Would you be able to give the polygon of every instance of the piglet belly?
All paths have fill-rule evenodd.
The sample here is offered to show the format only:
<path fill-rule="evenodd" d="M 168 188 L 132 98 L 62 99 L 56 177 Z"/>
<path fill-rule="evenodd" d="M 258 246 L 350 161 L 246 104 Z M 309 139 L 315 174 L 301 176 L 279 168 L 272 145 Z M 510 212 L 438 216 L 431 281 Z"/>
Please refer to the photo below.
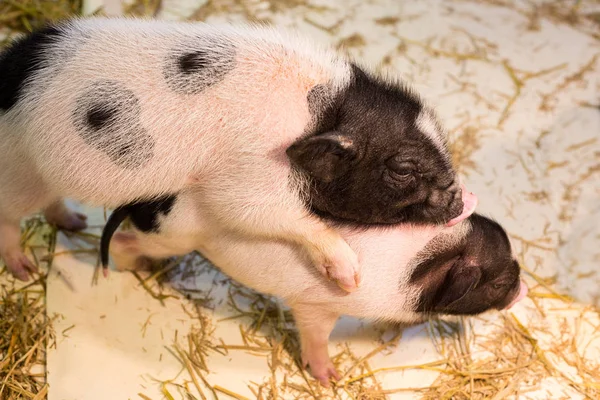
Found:
<path fill-rule="evenodd" d="M 281 242 L 251 239 L 245 240 L 231 236 L 225 237 L 212 237 L 198 247 L 201 254 L 208 259 L 226 274 L 240 283 L 260 292 L 286 299 L 293 299 L 308 291 L 318 293 L 320 298 L 329 296 L 330 284 L 316 269 L 306 261 L 300 252 L 296 251 L 296 246 Z"/>

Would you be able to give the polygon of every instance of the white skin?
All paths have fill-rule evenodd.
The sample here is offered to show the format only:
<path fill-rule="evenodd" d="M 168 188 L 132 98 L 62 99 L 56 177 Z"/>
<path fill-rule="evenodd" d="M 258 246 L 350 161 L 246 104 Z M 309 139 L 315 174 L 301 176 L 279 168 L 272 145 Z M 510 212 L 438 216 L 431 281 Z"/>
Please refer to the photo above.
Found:
<path fill-rule="evenodd" d="M 401 226 L 385 230 L 376 228 L 358 231 L 342 228 L 337 230 L 364 262 L 363 285 L 351 294 L 346 293 L 334 284 L 324 281 L 310 265 L 296 246 L 280 241 L 262 239 L 234 232 L 224 227 L 206 210 L 198 204 L 194 193 L 182 193 L 167 217 L 161 217 L 160 234 L 145 234 L 138 231 L 116 232 L 111 243 L 111 254 L 118 270 L 145 268 L 149 258 L 157 259 L 186 254 L 196 249 L 233 279 L 255 290 L 280 297 L 291 307 L 300 334 L 303 362 L 309 367 L 313 376 L 326 387 L 330 385 L 330 379 L 339 379 L 339 375 L 329 357 L 328 338 L 339 316 L 348 315 L 363 318 L 409 322 L 419 321 L 420 316 L 412 310 L 420 289 L 411 286 L 407 283 L 416 254 L 436 236 L 441 235 L 448 244 L 463 237 L 470 231 L 470 222 L 464 221 L 446 227 L 432 226 Z M 473 206 L 464 212 L 470 215 L 474 210 L 476 199 L 471 198 L 466 202 Z M 286 265 L 285 269 L 273 269 L 272 265 Z"/>
<path fill-rule="evenodd" d="M 116 207 L 145 196 L 152 197 L 192 188 L 198 191 L 198 202 L 224 227 L 240 234 L 297 244 L 302 247 L 318 271 L 349 292 L 357 289 L 361 281 L 361 264 L 358 256 L 341 236 L 307 211 L 303 199 L 307 182 L 293 173 L 284 151 L 301 136 L 315 120 L 308 110 L 307 94 L 316 84 L 327 84 L 334 93 L 348 85 L 350 73 L 349 64 L 334 53 L 317 47 L 305 39 L 270 29 L 152 21 L 90 19 L 72 21 L 62 34 L 66 39 L 46 50 L 47 66 L 33 74 L 18 103 L 0 116 L 0 254 L 14 275 L 24 280 L 34 267 L 19 247 L 19 221 L 26 216 L 43 209 L 50 221 L 65 229 L 85 228 L 85 217 L 67 209 L 61 200 L 69 198 L 94 206 Z M 118 140 L 105 140 L 103 152 L 85 141 L 74 117 L 75 111 L 84 109 L 79 102 L 94 104 L 118 95 L 118 89 L 99 90 L 92 85 L 106 80 L 122 85 L 135 97 L 135 104 L 118 121 Z M 235 67 L 219 82 L 191 95 L 172 88 L 165 78 L 165 60 L 172 60 L 173 49 L 203 49 L 212 62 L 225 62 L 233 45 Z M 154 145 L 148 155 L 139 143 L 129 148 L 131 158 L 139 160 L 149 155 L 147 163 L 135 168 L 123 168 L 106 154 L 119 154 L 119 142 L 133 128 L 141 129 Z M 442 147 L 441 133 L 428 109 L 418 121 L 428 138 Z"/>
<path fill-rule="evenodd" d="M 355 290 L 360 282 L 360 264 L 356 255 L 340 235 L 307 212 L 301 195 L 305 182 L 294 178 L 285 151 L 304 131 L 311 121 L 306 99 L 308 90 L 318 83 L 329 83 L 334 90 L 343 86 L 349 75 L 348 64 L 333 53 L 318 48 L 304 39 L 269 29 L 161 22 L 88 19 L 73 22 L 64 34 L 71 39 L 48 51 L 50 66 L 34 74 L 31 88 L 16 105 L 0 116 L 0 254 L 12 275 L 24 280 L 34 267 L 21 250 L 19 222 L 24 217 L 44 209 L 49 221 L 65 229 L 85 229 L 85 217 L 66 208 L 61 199 L 70 198 L 94 206 L 116 207 L 144 196 L 156 196 L 194 187 L 202 191 L 202 203 L 221 224 L 245 234 L 287 241 L 301 245 L 321 273 L 332 278 L 348 291 Z M 105 153 L 85 143 L 73 122 L 73 112 L 82 93 L 89 93 L 89 100 L 94 100 L 94 92 L 89 92 L 90 85 L 103 79 L 123 82 L 137 98 L 141 112 L 119 123 L 124 126 L 139 124 L 154 141 L 152 157 L 142 168 L 127 169 L 115 164 Z M 228 39 L 236 48 L 235 69 L 220 83 L 191 98 L 168 88 L 163 75 L 164 61 L 173 48 L 184 46 L 212 50 L 219 57 L 219 43 L 204 38 L 216 37 Z M 139 52 L 140 46 L 151 51 Z"/>

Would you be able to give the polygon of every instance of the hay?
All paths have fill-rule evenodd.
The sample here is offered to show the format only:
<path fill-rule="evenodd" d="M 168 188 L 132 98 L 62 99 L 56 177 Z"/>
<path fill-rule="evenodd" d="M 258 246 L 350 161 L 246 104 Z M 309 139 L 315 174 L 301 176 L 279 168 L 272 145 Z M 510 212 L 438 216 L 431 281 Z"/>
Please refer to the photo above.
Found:
<path fill-rule="evenodd" d="M 274 298 L 253 291 L 219 274 L 213 281 L 229 285 L 227 303 L 233 314 L 229 319 L 238 319 L 241 344 L 228 344 L 215 337 L 213 321 L 204 305 L 211 302 L 207 293 L 198 300 L 192 300 L 192 310 L 187 314 L 199 324 L 185 336 L 174 339 L 173 352 L 190 378 L 175 378 L 161 384 L 178 390 L 181 396 L 208 398 L 211 391 L 216 398 L 216 392 L 238 399 L 245 398 L 227 387 L 210 386 L 210 363 L 206 360 L 214 352 L 225 354 L 241 351 L 266 360 L 270 371 L 263 382 L 251 382 L 248 387 L 257 399 L 285 398 L 302 399 L 322 398 L 341 399 L 383 399 L 392 393 L 413 392 L 425 399 L 502 399 L 534 392 L 541 389 L 544 383 L 553 380 L 589 399 L 600 398 L 600 386 L 597 382 L 600 366 L 592 357 L 586 357 L 587 348 L 598 343 L 599 335 L 589 335 L 590 331 L 600 333 L 600 316 L 597 310 L 575 304 L 569 297 L 558 294 L 546 280 L 525 268 L 524 273 L 530 276 L 530 300 L 545 300 L 531 312 L 526 320 L 511 312 L 490 313 L 474 318 L 433 318 L 424 324 L 441 357 L 433 362 L 372 369 L 368 361 L 374 356 L 390 351 L 399 343 L 401 331 L 386 341 L 380 338 L 381 344 L 361 358 L 354 354 L 348 344 L 341 344 L 331 357 L 343 378 L 329 390 L 321 387 L 300 364 L 300 349 L 297 334 L 290 311 Z M 381 375 L 407 370 L 425 370 L 438 372 L 439 376 L 430 386 L 382 389 L 380 379 Z M 187 256 L 180 268 L 194 270 L 201 259 L 198 255 Z M 560 326 L 560 337 L 550 336 L 548 325 L 551 321 Z M 204 274 L 213 268 L 204 264 Z M 580 328 L 583 323 L 588 325 L 587 332 Z M 565 366 L 571 366 L 571 372 L 565 372 Z"/>
<path fill-rule="evenodd" d="M 207 314 L 210 309 L 210 293 L 192 293 L 197 298 L 184 306 L 196 326 L 184 336 L 177 335 L 171 347 L 171 355 L 179 360 L 189 378 L 180 376 L 158 384 L 165 398 L 173 400 L 175 392 L 190 399 L 194 390 L 201 399 L 230 397 L 241 399 L 245 397 L 228 388 L 211 385 L 208 378 L 211 354 L 243 351 L 266 359 L 271 371 L 263 382 L 250 383 L 249 388 L 257 399 L 284 398 L 304 399 L 327 398 L 380 399 L 399 392 L 416 392 L 426 399 L 501 399 L 513 396 L 518 397 L 539 389 L 544 382 L 555 380 L 586 398 L 600 399 L 600 366 L 585 351 L 597 341 L 600 323 L 599 310 L 574 304 L 571 299 L 556 292 L 551 282 L 523 266 L 523 270 L 532 280 L 529 298 L 535 306 L 526 320 L 510 312 L 495 313 L 479 318 L 451 321 L 435 318 L 425 324 L 441 358 L 429 363 L 372 369 L 369 363 L 370 358 L 396 347 L 401 334 L 383 342 L 367 355 L 359 357 L 346 345 L 340 346 L 332 357 L 343 377 L 330 391 L 322 389 L 299 364 L 299 345 L 291 314 L 275 300 L 230 281 L 228 304 L 236 313 L 243 345 L 223 343 L 215 337 L 213 319 Z M 53 344 L 52 318 L 45 316 L 45 271 L 31 283 L 22 285 L 9 280 L 0 287 L 0 399 L 24 398 L 41 399 L 46 397 L 48 389 L 45 378 L 45 349 Z M 434 40 L 420 41 L 403 38 L 397 52 L 403 52 L 410 46 L 418 47 L 432 57 L 452 59 L 457 63 L 480 62 L 492 64 L 503 70 L 513 87 L 513 93 L 506 96 L 495 128 L 502 128 L 528 80 L 563 69 L 565 64 L 536 72 L 519 71 L 499 56 L 495 48 L 483 39 L 469 35 L 470 49 L 449 48 Z M 0 30 L 9 37 L 81 12 L 81 1 L 6 0 L 0 3 Z M 594 37 L 599 37 L 586 23 L 598 24 L 597 14 L 584 13 L 577 1 L 519 5 L 513 2 L 498 0 L 465 0 L 511 8 L 528 17 L 529 29 L 537 29 L 543 19 L 577 28 Z M 50 269 L 54 258 L 71 252 L 54 253 L 57 232 L 35 216 L 24 224 L 23 243 L 42 272 Z M 451 133 L 454 161 L 464 174 L 477 167 L 470 157 L 480 146 L 481 130 L 488 128 L 467 119 Z M 380 377 L 384 374 L 412 369 L 435 371 L 440 374 L 431 386 L 382 389 Z M 191 19 L 205 19 L 210 16 L 234 10 L 252 20 L 269 20 L 244 0 L 215 1 L 200 8 Z M 181 260 L 171 260 L 146 278 L 136 273 L 137 280 L 158 302 L 171 295 L 163 292 L 163 285 Z M 543 95 L 542 110 L 552 110 L 551 99 L 560 91 L 583 80 L 596 65 L 597 55 L 579 70 L 567 75 L 553 91 Z M 137 0 L 124 9 L 130 15 L 156 15 L 160 10 L 161 0 Z M 268 1 L 269 9 L 279 11 L 283 8 L 312 7 L 302 0 L 285 2 Z M 486 101 L 473 86 L 457 81 L 461 91 L 469 91 L 477 101 Z M 354 34 L 341 43 L 342 47 L 361 46 L 362 37 Z M 561 335 L 549 338 L 548 324 L 560 325 Z M 542 249 L 551 249 L 543 244 L 515 237 L 526 245 Z M 398 21 L 394 18 L 381 18 L 377 24 L 392 25 Z M 485 321 L 486 330 L 472 326 L 481 320 Z M 97 236 L 89 234 L 90 242 L 95 242 Z M 190 296 L 190 291 L 181 290 L 181 295 Z M 141 399 L 150 399 L 146 394 L 139 393 Z M 74 250 L 87 253 L 90 249 Z"/>
<path fill-rule="evenodd" d="M 188 255 L 175 273 L 178 277 L 199 274 L 197 265 L 205 265 L 200 274 L 216 273 L 215 284 L 228 285 L 227 304 L 234 314 L 224 319 L 235 319 L 240 321 L 239 330 L 242 344 L 228 344 L 215 337 L 213 319 L 206 314 L 212 301 L 210 294 L 196 291 L 192 294 L 184 289 L 180 292 L 190 299 L 191 307 L 184 306 L 185 313 L 197 324 L 185 336 L 178 335 L 174 338 L 170 353 L 181 363 L 182 371 L 186 371 L 190 378 L 175 377 L 167 381 L 158 382 L 164 394 L 176 391 L 184 398 L 208 398 L 211 392 L 218 399 L 224 394 L 230 397 L 239 399 L 246 398 L 229 388 L 209 384 L 210 367 L 207 357 L 217 352 L 222 355 L 242 351 L 267 360 L 270 372 L 264 382 L 253 382 L 248 386 L 257 398 L 289 398 L 300 399 L 327 398 L 329 392 L 312 379 L 306 370 L 300 367 L 300 347 L 292 315 L 289 310 L 272 297 L 263 295 L 245 287 L 218 273 L 209 264 L 203 263 L 198 255 Z M 375 377 L 350 381 L 351 377 L 367 374 L 372 371 L 369 365 L 370 358 L 395 346 L 399 342 L 399 334 L 362 357 L 355 356 L 346 343 L 331 357 L 342 373 L 349 378 L 348 382 L 343 381 L 335 385 L 333 398 L 382 398 L 370 392 L 381 391 L 381 386 Z M 159 286 L 174 276 L 166 273 L 163 283 L 151 282 L 152 287 Z M 148 394 L 141 393 L 141 398 L 146 398 Z"/>
<path fill-rule="evenodd" d="M 124 6 L 124 14 L 127 15 L 139 17 L 156 17 L 161 10 L 162 6 L 162 0 L 135 0 L 129 4 Z"/>
<path fill-rule="evenodd" d="M 0 279 L 0 399 L 12 399 L 19 398 L 40 399 L 45 398 L 48 388 L 45 377 L 46 348 L 54 342 L 52 323 L 56 316 L 49 318 L 46 314 L 46 306 L 45 302 L 46 284 L 45 274 L 41 272 L 32 282 L 24 284 L 11 279 Z M 32 256 L 33 261 L 40 271 L 50 270 L 53 257 L 47 257 L 42 261 L 40 255 L 53 254 L 56 242 L 56 230 L 44 223 L 42 219 L 36 216 L 25 222 L 21 242 L 26 253 Z M 0 271 L 7 269 L 0 260 Z M 7 272 L 0 272 L 6 276 Z"/>
<path fill-rule="evenodd" d="M 33 30 L 42 27 L 49 22 L 54 22 L 82 14 L 83 0 L 55 0 L 51 1 L 37 0 L 4 0 L 0 2 L 0 34 L 7 35 L 3 43 L 0 43 L 0 47 L 11 39 L 14 34 L 31 32 Z M 125 15 L 134 16 L 155 16 L 160 11 L 162 4 L 162 0 L 136 0 L 124 5 L 123 10 Z M 103 15 L 102 9 L 98 9 L 92 15 Z"/>
<path fill-rule="evenodd" d="M 31 0 L 5 0 L 0 3 L 0 31 L 11 34 L 16 33 L 24 33 L 29 32 L 44 25 L 50 21 L 57 21 L 73 15 L 77 15 L 81 13 L 83 0 L 65 0 L 53 1 Z"/>
<path fill-rule="evenodd" d="M 172 348 L 192 380 L 176 379 L 162 383 L 177 388 L 181 396 L 192 396 L 192 388 L 205 399 L 213 391 L 235 398 L 244 398 L 229 388 L 212 386 L 209 381 L 210 364 L 206 360 L 212 352 L 229 353 L 241 351 L 266 360 L 270 370 L 263 382 L 251 382 L 248 387 L 256 399 L 283 398 L 303 399 L 328 398 L 382 399 L 393 393 L 414 392 L 424 399 L 500 399 L 527 394 L 541 389 L 544 383 L 553 380 L 587 398 L 598 398 L 600 387 L 595 380 L 600 372 L 600 367 L 592 357 L 586 357 L 586 350 L 598 336 L 589 334 L 590 330 L 600 333 L 600 316 L 596 310 L 575 304 L 569 297 L 556 293 L 550 281 L 540 277 L 524 266 L 524 274 L 530 277 L 530 300 L 545 300 L 535 308 L 526 319 L 511 312 L 489 313 L 479 317 L 454 320 L 434 318 L 425 324 L 441 358 L 434 362 L 372 369 L 368 361 L 374 356 L 392 350 L 399 342 L 401 333 L 375 347 L 371 352 L 361 357 L 355 355 L 347 344 L 341 344 L 331 356 L 343 379 L 328 390 L 321 387 L 300 364 L 300 348 L 291 312 L 274 298 L 260 294 L 218 274 L 213 281 L 229 285 L 227 303 L 233 314 L 229 319 L 238 319 L 241 344 L 227 344 L 214 336 L 214 327 L 204 305 L 212 302 L 207 292 L 198 300 L 192 300 L 193 308 L 188 314 L 200 324 L 185 337 L 176 339 Z M 382 389 L 380 378 L 383 374 L 413 369 L 434 371 L 440 374 L 431 386 Z M 185 274 L 193 274 L 201 259 L 196 254 L 186 257 L 182 265 Z M 561 335 L 552 337 L 548 332 L 556 332 L 546 326 L 553 321 L 560 325 Z M 203 262 L 203 275 L 213 268 Z M 590 328 L 585 332 L 578 327 L 586 322 Z M 564 366 L 575 366 L 570 373 L 565 373 Z"/>
<path fill-rule="evenodd" d="M 48 387 L 46 380 L 46 349 L 54 344 L 54 334 L 52 323 L 58 316 L 47 316 L 45 299 L 46 289 L 46 276 L 55 257 L 80 252 L 95 252 L 95 249 L 81 249 L 55 253 L 57 230 L 45 223 L 41 216 L 35 216 L 24 222 L 21 243 L 40 271 L 31 282 L 23 284 L 9 277 L 2 260 L 0 260 L 0 399 L 15 399 L 19 398 L 41 400 L 47 397 Z M 0 44 L 0 49 L 16 36 L 44 26 L 48 22 L 52 22 L 82 14 L 82 0 L 61 0 L 53 1 L 31 0 L 0 0 L 0 35 L 4 36 Z M 133 4 L 127 12 L 134 15 L 148 14 L 160 1 L 156 0 L 152 2 L 146 1 L 141 5 Z M 85 237 L 97 247 L 97 235 L 82 232 L 74 235 Z"/>
<path fill-rule="evenodd" d="M 484 4 L 510 9 L 522 15 L 527 21 L 525 28 L 530 31 L 540 31 L 542 21 L 548 21 L 558 25 L 563 25 L 568 26 L 596 39 L 600 39 L 599 26 L 600 28 L 600 13 L 592 7 L 598 3 L 594 0 L 567 0 L 559 1 L 547 0 L 534 2 L 532 1 L 523 2 L 511 0 L 453 0 L 457 1 Z"/>
<path fill-rule="evenodd" d="M 320 12 L 328 10 L 328 6 L 315 5 L 306 0 L 267 0 L 262 2 L 249 0 L 208 0 L 188 17 L 191 20 L 203 21 L 215 15 L 228 15 L 243 16 L 245 20 L 253 22 L 261 22 L 268 23 L 272 20 L 266 15 L 274 13 L 280 13 L 289 10 L 299 8 Z"/>

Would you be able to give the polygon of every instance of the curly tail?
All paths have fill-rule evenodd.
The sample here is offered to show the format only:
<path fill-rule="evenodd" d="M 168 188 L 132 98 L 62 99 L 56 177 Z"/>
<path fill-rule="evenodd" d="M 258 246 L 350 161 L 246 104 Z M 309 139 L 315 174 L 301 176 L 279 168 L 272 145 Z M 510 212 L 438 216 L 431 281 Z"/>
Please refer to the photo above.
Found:
<path fill-rule="evenodd" d="M 112 237 L 122 222 L 127 218 L 129 214 L 129 210 L 127 205 L 124 205 L 115 209 L 108 219 L 103 229 L 101 237 L 100 246 L 100 256 L 103 269 L 105 270 L 108 268 L 109 258 L 109 248 Z"/>

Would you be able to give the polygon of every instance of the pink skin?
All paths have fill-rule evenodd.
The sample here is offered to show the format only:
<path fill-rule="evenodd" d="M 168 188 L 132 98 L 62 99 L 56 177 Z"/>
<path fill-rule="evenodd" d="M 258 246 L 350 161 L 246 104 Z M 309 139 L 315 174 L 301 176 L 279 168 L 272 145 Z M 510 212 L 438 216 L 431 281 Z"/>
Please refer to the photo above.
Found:
<path fill-rule="evenodd" d="M 21 249 L 19 244 L 20 238 L 20 233 L 18 225 L 14 227 L 9 224 L 0 224 L 0 241 L 3 245 L 0 249 L 0 254 L 6 265 L 8 270 L 18 279 L 22 281 L 28 281 L 30 274 L 37 273 L 38 269 L 27 257 Z M 87 215 L 69 210 L 62 201 L 58 201 L 47 207 L 44 213 L 45 217 L 48 223 L 55 225 L 59 228 L 70 231 L 77 231 L 87 228 Z"/>
<path fill-rule="evenodd" d="M 296 319 L 299 323 L 298 326 L 302 343 L 302 360 L 304 367 L 308 366 L 313 377 L 320 382 L 323 387 L 329 388 L 332 381 L 339 381 L 341 376 L 333 364 L 329 356 L 327 346 L 328 339 L 338 317 L 334 314 L 328 313 L 323 310 L 317 310 L 313 311 L 310 307 L 306 310 L 300 305 L 294 312 Z M 527 296 L 528 288 L 524 281 L 521 280 L 519 292 L 510 304 L 504 310 L 508 310 Z"/>
<path fill-rule="evenodd" d="M 461 194 L 464 205 L 462 213 L 447 223 L 445 227 L 452 227 L 470 216 L 475 210 L 478 204 L 478 199 L 476 195 L 471 192 L 468 192 L 464 184 L 461 184 Z M 320 269 L 322 274 L 336 281 L 337 284 L 344 290 L 350 293 L 357 289 L 360 285 L 361 280 L 360 273 L 356 272 L 353 276 L 339 276 L 333 275 L 329 272 L 335 272 L 335 269 L 331 268 L 331 269 L 326 266 L 324 270 Z M 332 265 L 341 265 L 343 258 L 341 258 Z"/>
<path fill-rule="evenodd" d="M 59 201 L 54 203 L 44 211 L 44 215 L 48 223 L 55 225 L 61 229 L 72 231 L 78 231 L 87 228 L 87 216 L 81 213 L 75 212 L 67 208 L 65 204 L 61 201 Z"/>
<path fill-rule="evenodd" d="M 32 274 L 37 273 L 38 271 L 37 267 L 31 262 L 23 252 L 19 250 L 8 253 L 4 255 L 4 259 L 7 269 L 18 279 L 25 282 L 29 280 L 29 275 Z"/>
<path fill-rule="evenodd" d="M 467 218 L 472 214 L 473 214 L 478 204 L 478 199 L 476 195 L 471 192 L 468 192 L 464 184 L 461 184 L 461 194 L 464 205 L 462 213 L 447 223 L 445 227 L 451 227 L 457 224 Z M 330 272 L 335 270 L 325 267 L 325 271 L 321 270 L 322 274 L 336 281 L 341 288 L 350 293 L 359 288 L 361 279 L 359 271 L 352 276 L 335 276 L 330 274 Z M 341 258 L 332 265 L 341 265 L 343 259 Z"/>
<path fill-rule="evenodd" d="M 318 320 L 322 323 L 311 325 L 306 323 L 306 319 L 298 325 L 302 342 L 302 360 L 305 366 L 308 366 L 313 377 L 319 381 L 322 386 L 329 388 L 332 381 L 338 381 L 340 377 L 328 354 L 327 345 L 328 339 L 338 317 L 319 310 L 317 312 L 313 309 L 304 313 L 301 306 L 294 311 L 297 320 L 302 316 L 310 314 L 312 318 L 308 321 Z M 464 205 L 463 213 L 449 222 L 446 226 L 450 227 L 469 217 L 475 210 L 478 203 L 478 198 L 472 193 L 467 191 L 464 185 L 461 186 Z M 505 309 L 509 309 L 524 298 L 525 298 L 528 292 L 528 286 L 522 281 L 520 281 L 519 293 Z M 318 328 L 314 327 L 318 324 Z"/>
<path fill-rule="evenodd" d="M 511 308 L 517 303 L 526 297 L 528 293 L 528 287 L 525 282 L 521 280 L 520 283 L 520 287 L 518 295 L 514 298 L 512 302 L 505 308 L 507 310 Z"/>
<path fill-rule="evenodd" d="M 341 376 L 335 367 L 328 353 L 328 345 L 329 337 L 334 327 L 339 315 L 324 308 L 315 307 L 315 306 L 298 305 L 292 309 L 297 328 L 298 328 L 302 352 L 301 356 L 303 367 L 309 367 L 311 375 L 325 388 L 329 388 L 331 380 L 336 381 L 340 380 Z"/>
<path fill-rule="evenodd" d="M 465 185 L 461 185 L 462 198 L 464 205 L 463 211 L 461 215 L 457 216 L 446 224 L 447 227 L 451 227 L 462 221 L 470 216 L 475 210 L 478 204 L 478 200 L 477 196 L 472 193 L 467 191 Z"/>

